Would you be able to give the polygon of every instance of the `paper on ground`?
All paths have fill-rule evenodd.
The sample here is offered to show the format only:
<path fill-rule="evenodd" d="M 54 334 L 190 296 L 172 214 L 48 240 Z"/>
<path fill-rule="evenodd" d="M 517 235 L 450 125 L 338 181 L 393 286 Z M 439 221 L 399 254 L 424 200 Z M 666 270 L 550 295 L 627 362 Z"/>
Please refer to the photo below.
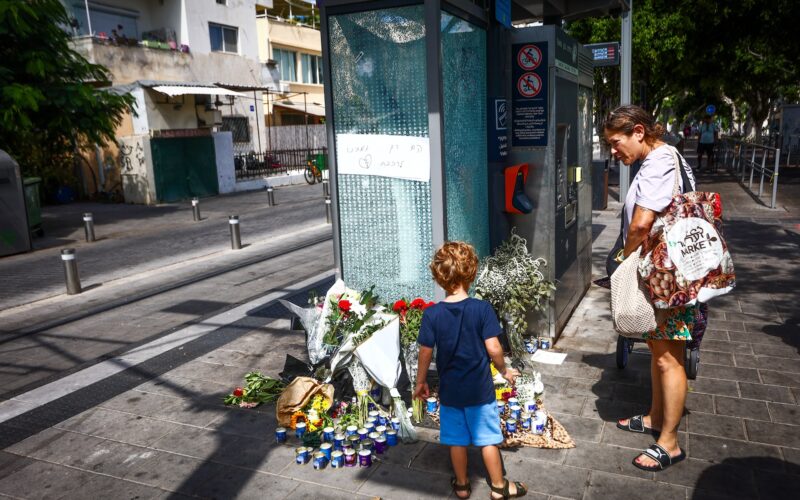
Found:
<path fill-rule="evenodd" d="M 539 349 L 531 357 L 532 361 L 541 363 L 558 365 L 562 364 L 568 354 Z"/>

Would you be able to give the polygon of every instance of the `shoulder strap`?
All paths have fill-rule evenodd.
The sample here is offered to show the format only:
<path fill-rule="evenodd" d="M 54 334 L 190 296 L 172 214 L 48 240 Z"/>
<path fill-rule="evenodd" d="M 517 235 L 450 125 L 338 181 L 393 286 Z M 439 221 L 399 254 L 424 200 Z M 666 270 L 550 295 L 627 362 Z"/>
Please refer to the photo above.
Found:
<path fill-rule="evenodd" d="M 676 168 L 673 189 L 673 196 L 691 191 L 692 187 L 691 183 L 686 173 L 679 155 L 676 148 L 670 146 Z M 678 181 L 679 177 L 682 179 L 683 185 L 683 190 L 680 189 Z"/>

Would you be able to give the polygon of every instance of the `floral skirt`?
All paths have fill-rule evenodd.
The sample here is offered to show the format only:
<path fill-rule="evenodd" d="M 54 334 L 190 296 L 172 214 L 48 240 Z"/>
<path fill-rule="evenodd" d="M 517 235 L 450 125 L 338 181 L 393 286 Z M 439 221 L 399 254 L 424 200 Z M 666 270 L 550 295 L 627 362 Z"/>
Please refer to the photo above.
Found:
<path fill-rule="evenodd" d="M 707 306 L 704 304 L 673 308 L 668 310 L 667 316 L 666 320 L 662 321 L 655 329 L 645 333 L 642 337 L 646 340 L 673 340 L 694 341 L 693 344 L 698 343 L 704 332 L 707 324 Z"/>

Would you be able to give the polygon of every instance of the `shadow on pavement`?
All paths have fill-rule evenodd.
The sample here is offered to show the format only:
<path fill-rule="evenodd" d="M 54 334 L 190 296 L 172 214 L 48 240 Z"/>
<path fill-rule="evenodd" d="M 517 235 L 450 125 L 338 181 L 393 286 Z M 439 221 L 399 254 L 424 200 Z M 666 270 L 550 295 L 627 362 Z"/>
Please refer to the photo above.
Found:
<path fill-rule="evenodd" d="M 696 481 L 691 500 L 704 500 L 710 498 L 717 498 L 720 494 L 720 484 L 735 483 L 736 491 L 730 491 L 730 496 L 724 498 L 758 498 L 762 500 L 785 500 L 797 498 L 797 494 L 800 489 L 800 476 L 783 473 L 786 467 L 793 474 L 797 473 L 798 466 L 775 458 L 755 457 L 728 458 L 703 470 Z M 684 467 L 691 465 L 685 463 Z"/>

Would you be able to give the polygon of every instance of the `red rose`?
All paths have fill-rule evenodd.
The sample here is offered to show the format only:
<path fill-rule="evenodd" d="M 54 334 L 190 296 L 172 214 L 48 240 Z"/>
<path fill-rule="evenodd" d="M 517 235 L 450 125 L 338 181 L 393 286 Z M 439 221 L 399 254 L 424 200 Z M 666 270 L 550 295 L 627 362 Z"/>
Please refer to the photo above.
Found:
<path fill-rule="evenodd" d="M 394 303 L 393 308 L 392 306 L 393 311 L 399 313 L 403 312 L 407 310 L 408 306 L 405 301 L 406 300 L 400 299 Z"/>
<path fill-rule="evenodd" d="M 243 395 L 243 390 L 241 387 L 237 387 L 233 392 L 233 395 L 236 397 L 242 397 Z"/>
<path fill-rule="evenodd" d="M 422 298 L 416 298 L 410 303 L 409 307 L 415 309 L 422 309 L 425 307 L 426 303 Z"/>
<path fill-rule="evenodd" d="M 434 305 L 436 303 L 432 301 L 431 301 L 427 303 L 420 309 L 424 310 Z"/>
<path fill-rule="evenodd" d="M 345 312 L 349 312 L 351 308 L 351 302 L 347 300 L 340 300 L 338 303 L 339 310 L 340 309 Z"/>

